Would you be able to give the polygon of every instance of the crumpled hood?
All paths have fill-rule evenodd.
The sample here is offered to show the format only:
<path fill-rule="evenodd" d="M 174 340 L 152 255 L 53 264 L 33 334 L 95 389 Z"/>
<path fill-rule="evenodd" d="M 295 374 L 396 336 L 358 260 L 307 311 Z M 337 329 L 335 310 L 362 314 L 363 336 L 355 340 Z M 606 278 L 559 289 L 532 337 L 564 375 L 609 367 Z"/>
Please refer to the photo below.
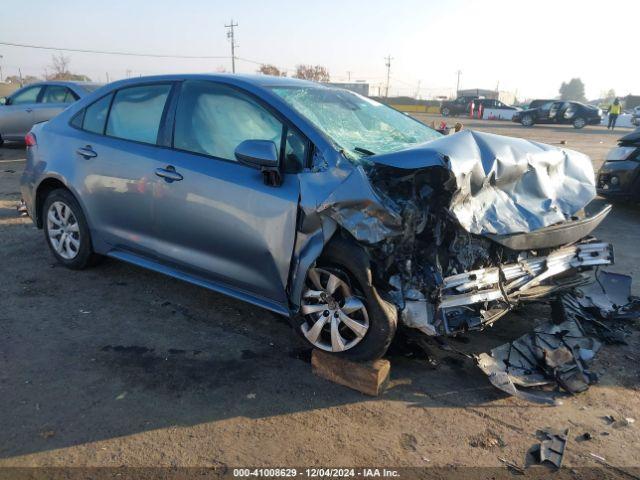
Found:
<path fill-rule="evenodd" d="M 457 189 L 454 193 L 450 209 L 462 227 L 473 234 L 508 234 L 529 232 L 568 220 L 589 203 L 595 196 L 595 182 L 592 164 L 589 157 L 578 152 L 527 140 L 467 130 L 401 151 L 369 158 L 374 164 L 409 170 L 431 167 L 440 167 L 449 169 L 455 177 Z"/>

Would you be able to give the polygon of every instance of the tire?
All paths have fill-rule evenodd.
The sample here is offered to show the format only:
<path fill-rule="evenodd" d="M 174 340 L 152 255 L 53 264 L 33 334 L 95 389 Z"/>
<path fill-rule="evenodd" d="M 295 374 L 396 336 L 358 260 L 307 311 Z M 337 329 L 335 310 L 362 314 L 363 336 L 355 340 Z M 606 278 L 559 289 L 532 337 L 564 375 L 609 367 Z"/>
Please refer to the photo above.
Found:
<path fill-rule="evenodd" d="M 44 202 L 42 211 L 43 227 L 46 241 L 51 251 L 58 262 L 70 269 L 79 270 L 95 264 L 99 257 L 94 253 L 87 221 L 79 204 L 73 195 L 68 190 L 60 188 L 51 191 L 47 196 Z M 65 240 L 68 236 L 69 240 Z"/>
<path fill-rule="evenodd" d="M 532 116 L 528 114 L 522 117 L 521 120 L 520 119 L 522 125 L 526 127 L 530 127 L 534 125 L 535 122 Z"/>
<path fill-rule="evenodd" d="M 446 107 L 441 110 L 441 112 L 442 116 L 446 117 L 450 116 L 450 109 Z"/>
<path fill-rule="evenodd" d="M 302 302 L 301 312 L 293 321 L 295 330 L 313 347 L 356 361 L 367 361 L 380 358 L 385 354 L 395 335 L 397 324 L 397 313 L 395 308 L 380 297 L 372 283 L 372 274 L 369 263 L 369 258 L 362 248 L 338 235 L 331 240 L 314 266 L 308 272 Z M 348 303 L 340 299 L 340 287 L 327 299 L 306 296 L 312 291 L 314 295 L 318 290 L 313 278 L 312 272 L 317 273 L 321 284 L 331 275 L 337 277 L 349 287 L 356 304 L 360 301 L 365 313 L 360 310 L 353 312 L 346 308 Z M 340 322 L 342 315 L 338 316 L 337 311 L 344 313 L 349 312 L 350 319 L 357 321 L 359 331 L 364 323 L 368 325 L 364 334 L 360 337 L 344 323 Z M 340 338 L 345 341 L 343 345 L 349 347 L 342 350 L 333 348 L 334 318 Z M 322 329 L 315 342 L 310 339 L 314 337 L 313 328 L 317 323 Z"/>
<path fill-rule="evenodd" d="M 586 120 L 582 117 L 576 117 L 573 121 L 572 123 L 574 128 L 576 129 L 580 129 L 585 127 L 586 125 Z"/>

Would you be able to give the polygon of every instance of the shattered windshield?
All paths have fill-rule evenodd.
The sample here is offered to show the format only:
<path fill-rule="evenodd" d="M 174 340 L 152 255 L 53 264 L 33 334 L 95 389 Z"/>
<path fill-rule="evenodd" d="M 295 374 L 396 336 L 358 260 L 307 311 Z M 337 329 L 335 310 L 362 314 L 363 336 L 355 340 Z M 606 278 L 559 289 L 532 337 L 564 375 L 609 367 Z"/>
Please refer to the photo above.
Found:
<path fill-rule="evenodd" d="M 365 156 L 393 152 L 438 138 L 441 134 L 417 121 L 391 108 L 370 99 L 349 91 L 338 89 L 311 87 L 275 87 L 271 90 L 284 99 L 292 108 L 305 117 L 343 149 L 346 156 L 351 159 L 359 159 Z"/>

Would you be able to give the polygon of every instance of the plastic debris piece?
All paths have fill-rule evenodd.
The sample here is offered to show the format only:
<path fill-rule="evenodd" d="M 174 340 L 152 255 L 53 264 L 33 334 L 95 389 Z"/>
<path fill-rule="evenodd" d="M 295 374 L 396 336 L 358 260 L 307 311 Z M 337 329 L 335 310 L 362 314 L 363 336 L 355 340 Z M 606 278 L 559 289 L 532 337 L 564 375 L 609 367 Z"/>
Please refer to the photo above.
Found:
<path fill-rule="evenodd" d="M 540 463 L 549 462 L 559 469 L 562 464 L 563 457 L 566 447 L 569 430 L 560 431 L 546 430 L 542 432 L 546 437 L 540 444 Z"/>

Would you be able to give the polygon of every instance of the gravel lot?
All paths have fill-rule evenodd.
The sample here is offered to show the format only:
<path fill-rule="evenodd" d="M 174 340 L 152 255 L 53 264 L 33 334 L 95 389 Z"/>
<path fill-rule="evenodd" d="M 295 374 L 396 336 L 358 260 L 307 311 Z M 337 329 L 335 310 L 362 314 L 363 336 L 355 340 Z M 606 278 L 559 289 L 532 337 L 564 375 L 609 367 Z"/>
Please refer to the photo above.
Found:
<path fill-rule="evenodd" d="M 613 476 L 640 466 L 640 336 L 635 328 L 627 346 L 607 346 L 599 355 L 594 367 L 602 379 L 585 394 L 564 397 L 562 406 L 543 407 L 507 397 L 494 388 L 471 362 L 445 352 L 438 352 L 439 366 L 431 369 L 422 359 L 391 355 L 392 381 L 389 390 L 380 398 L 369 398 L 311 375 L 308 352 L 284 320 L 270 313 L 188 284 L 112 260 L 78 273 L 56 266 L 42 235 L 29 220 L 15 215 L 24 155 L 22 147 L 0 148 L 0 406 L 0 466 L 199 466 L 203 467 L 290 466 L 409 466 L 502 467 L 499 456 L 521 466 L 532 461 L 528 452 L 537 441 L 536 430 L 546 427 L 571 428 L 564 465 L 573 468 L 600 466 L 589 453 L 603 456 L 611 466 L 605 469 Z M 520 136 L 557 145 L 564 139 L 567 147 L 589 154 L 596 168 L 624 130 L 613 133 L 599 126 L 578 131 L 560 126 L 538 126 L 528 129 L 509 122 L 465 121 L 467 127 L 507 135 Z M 637 276 L 633 293 L 640 294 L 640 207 L 618 204 L 595 234 L 615 245 L 617 265 L 612 270 Z M 470 342 L 455 346 L 479 352 L 517 337 L 549 313 L 544 307 L 509 316 L 485 333 L 469 335 Z M 622 428 L 612 428 L 603 416 L 635 417 L 638 422 Z M 593 436 L 588 442 L 575 440 L 586 431 Z"/>

